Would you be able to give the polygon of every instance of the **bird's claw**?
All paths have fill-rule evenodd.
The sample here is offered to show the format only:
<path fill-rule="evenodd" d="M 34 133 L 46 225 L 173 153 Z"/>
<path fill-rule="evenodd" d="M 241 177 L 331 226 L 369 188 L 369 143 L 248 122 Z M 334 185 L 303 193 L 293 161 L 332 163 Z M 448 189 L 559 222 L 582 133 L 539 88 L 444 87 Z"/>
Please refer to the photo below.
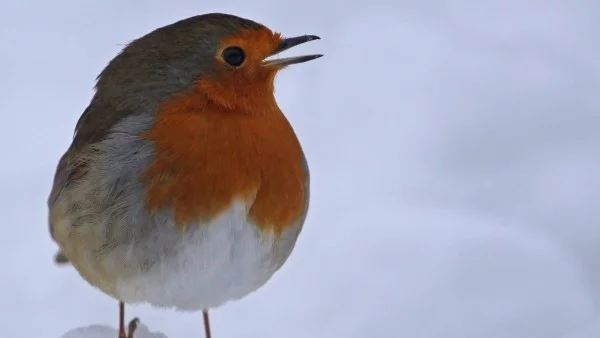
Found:
<path fill-rule="evenodd" d="M 133 338 L 133 336 L 140 322 L 139 318 L 136 317 L 130 321 L 128 325 L 128 334 L 127 332 L 128 338 Z"/>
<path fill-rule="evenodd" d="M 139 318 L 136 317 L 130 321 L 127 327 L 127 333 L 125 334 L 124 330 L 121 330 L 118 338 L 134 338 L 134 334 L 140 322 Z"/>

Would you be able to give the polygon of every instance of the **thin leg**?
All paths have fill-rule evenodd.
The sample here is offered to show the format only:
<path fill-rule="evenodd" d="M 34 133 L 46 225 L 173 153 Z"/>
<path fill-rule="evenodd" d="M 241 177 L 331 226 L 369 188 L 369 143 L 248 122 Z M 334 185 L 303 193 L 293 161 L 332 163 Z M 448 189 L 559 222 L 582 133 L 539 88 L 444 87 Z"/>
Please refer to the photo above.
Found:
<path fill-rule="evenodd" d="M 129 338 L 125 330 L 125 319 L 124 321 L 125 313 L 125 306 L 123 302 L 119 302 L 119 337 L 117 338 Z"/>
<path fill-rule="evenodd" d="M 139 324 L 139 319 L 137 318 L 135 318 L 131 320 L 128 325 L 128 332 L 127 337 L 130 338 L 134 338 L 134 334 L 137 328 L 138 322 Z"/>
<path fill-rule="evenodd" d="M 140 319 L 136 318 L 132 319 L 129 323 L 127 329 L 127 333 L 125 330 L 125 306 L 123 302 L 119 302 L 119 337 L 117 338 L 134 338 L 134 333 L 136 329 Z"/>
<path fill-rule="evenodd" d="M 205 338 L 211 338 L 211 334 L 209 318 L 208 310 L 203 310 L 203 317 L 205 332 Z"/>

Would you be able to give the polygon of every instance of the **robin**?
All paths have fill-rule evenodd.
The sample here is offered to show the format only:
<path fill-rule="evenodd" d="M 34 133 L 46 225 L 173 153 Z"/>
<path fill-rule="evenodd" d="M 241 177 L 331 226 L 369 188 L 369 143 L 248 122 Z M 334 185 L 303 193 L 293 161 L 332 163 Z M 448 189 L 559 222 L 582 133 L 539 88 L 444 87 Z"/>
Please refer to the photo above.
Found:
<path fill-rule="evenodd" d="M 320 58 L 320 54 L 274 59 L 270 57 L 300 44 L 320 38 L 313 35 L 286 38 L 257 22 L 228 14 L 212 13 L 188 18 L 155 30 L 127 45 L 102 71 L 97 79 L 94 96 L 77 123 L 72 142 L 58 163 L 48 201 L 50 234 L 60 249 L 55 258 L 58 263 L 70 263 L 85 280 L 119 302 L 119 338 L 133 338 L 137 320 L 132 320 L 127 331 L 124 322 L 124 304 L 146 303 L 157 307 L 203 312 L 206 335 L 210 336 L 208 310 L 242 298 L 263 286 L 284 263 L 291 253 L 305 221 L 309 204 L 309 169 L 300 143 L 292 127 L 278 106 L 274 97 L 274 77 L 284 67 Z"/>

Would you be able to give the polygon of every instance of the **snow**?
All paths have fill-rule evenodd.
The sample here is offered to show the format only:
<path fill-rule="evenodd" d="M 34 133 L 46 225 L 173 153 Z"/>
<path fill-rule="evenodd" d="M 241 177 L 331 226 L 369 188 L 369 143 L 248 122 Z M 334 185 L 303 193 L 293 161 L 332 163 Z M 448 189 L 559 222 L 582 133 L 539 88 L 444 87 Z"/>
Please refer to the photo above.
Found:
<path fill-rule="evenodd" d="M 288 35 L 317 34 L 323 38 L 288 53 L 324 53 L 324 58 L 286 70 L 277 78 L 277 97 L 304 145 L 312 173 L 312 205 L 305 229 L 290 260 L 262 290 L 210 313 L 214 337 L 479 338 L 600 338 L 600 112 L 600 39 L 600 3 L 592 0 L 559 1 L 477 0 L 365 0 L 243 1 L 211 2 L 176 0 L 168 1 L 11 1 L 0 3 L 0 75 L 0 152 L 3 156 L 0 185 L 4 232 L 0 246 L 6 259 L 0 284 L 7 312 L 0 321 L 6 337 L 116 337 L 117 303 L 83 282 L 71 268 L 57 268 L 51 261 L 56 248 L 48 237 L 45 204 L 56 162 L 70 141 L 74 125 L 89 100 L 94 79 L 104 65 L 132 38 L 184 17 L 211 11 L 230 12 L 262 22 Z M 174 337 L 203 337 L 202 313 L 181 313 L 130 305 L 126 317 L 139 317 L 150 330 Z"/>
<path fill-rule="evenodd" d="M 70 331 L 63 335 L 62 338 L 113 338 L 118 337 L 118 330 L 106 325 L 91 325 L 87 327 L 76 328 Z M 160 332 L 150 332 L 147 326 L 140 324 L 137 328 L 135 334 L 135 338 L 168 338 L 166 335 Z"/>

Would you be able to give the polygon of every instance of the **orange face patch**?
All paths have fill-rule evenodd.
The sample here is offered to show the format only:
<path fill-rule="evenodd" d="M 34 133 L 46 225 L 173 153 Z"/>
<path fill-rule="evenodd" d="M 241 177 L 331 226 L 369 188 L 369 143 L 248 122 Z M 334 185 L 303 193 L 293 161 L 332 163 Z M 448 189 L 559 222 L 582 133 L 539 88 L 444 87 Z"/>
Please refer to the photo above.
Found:
<path fill-rule="evenodd" d="M 150 140 L 155 144 L 155 160 L 139 179 L 148 185 L 147 202 L 152 211 L 172 207 L 177 225 L 182 229 L 193 223 L 210 220 L 230 208 L 234 199 L 255 200 L 248 215 L 260 228 L 273 230 L 278 234 L 297 219 L 305 209 L 305 184 L 307 177 L 303 167 L 303 157 L 300 145 L 290 125 L 281 112 L 260 115 L 232 112 L 208 100 L 202 93 L 194 92 L 181 96 L 161 106 L 154 128 L 141 136 Z"/>
<path fill-rule="evenodd" d="M 282 40 L 280 33 L 274 32 L 264 26 L 262 29 L 248 29 L 242 30 L 238 33 L 232 36 L 224 38 L 221 42 L 216 55 L 217 59 L 225 65 L 227 64 L 221 58 L 222 51 L 228 47 L 237 46 L 243 49 L 246 54 L 246 63 L 249 69 L 259 65 L 261 61 L 272 54 L 277 48 Z"/>
<path fill-rule="evenodd" d="M 277 68 L 261 66 L 261 62 L 275 51 L 281 42 L 281 34 L 273 32 L 267 28 L 242 30 L 236 35 L 223 39 L 215 56 L 220 66 L 216 71 L 216 76 L 199 78 L 196 82 L 198 89 L 207 95 L 209 99 L 226 109 L 230 109 L 259 115 L 278 109 L 273 96 L 274 88 L 274 79 L 278 70 Z M 240 67 L 233 67 L 227 64 L 221 57 L 223 50 L 234 46 L 239 47 L 244 51 L 246 60 Z"/>

